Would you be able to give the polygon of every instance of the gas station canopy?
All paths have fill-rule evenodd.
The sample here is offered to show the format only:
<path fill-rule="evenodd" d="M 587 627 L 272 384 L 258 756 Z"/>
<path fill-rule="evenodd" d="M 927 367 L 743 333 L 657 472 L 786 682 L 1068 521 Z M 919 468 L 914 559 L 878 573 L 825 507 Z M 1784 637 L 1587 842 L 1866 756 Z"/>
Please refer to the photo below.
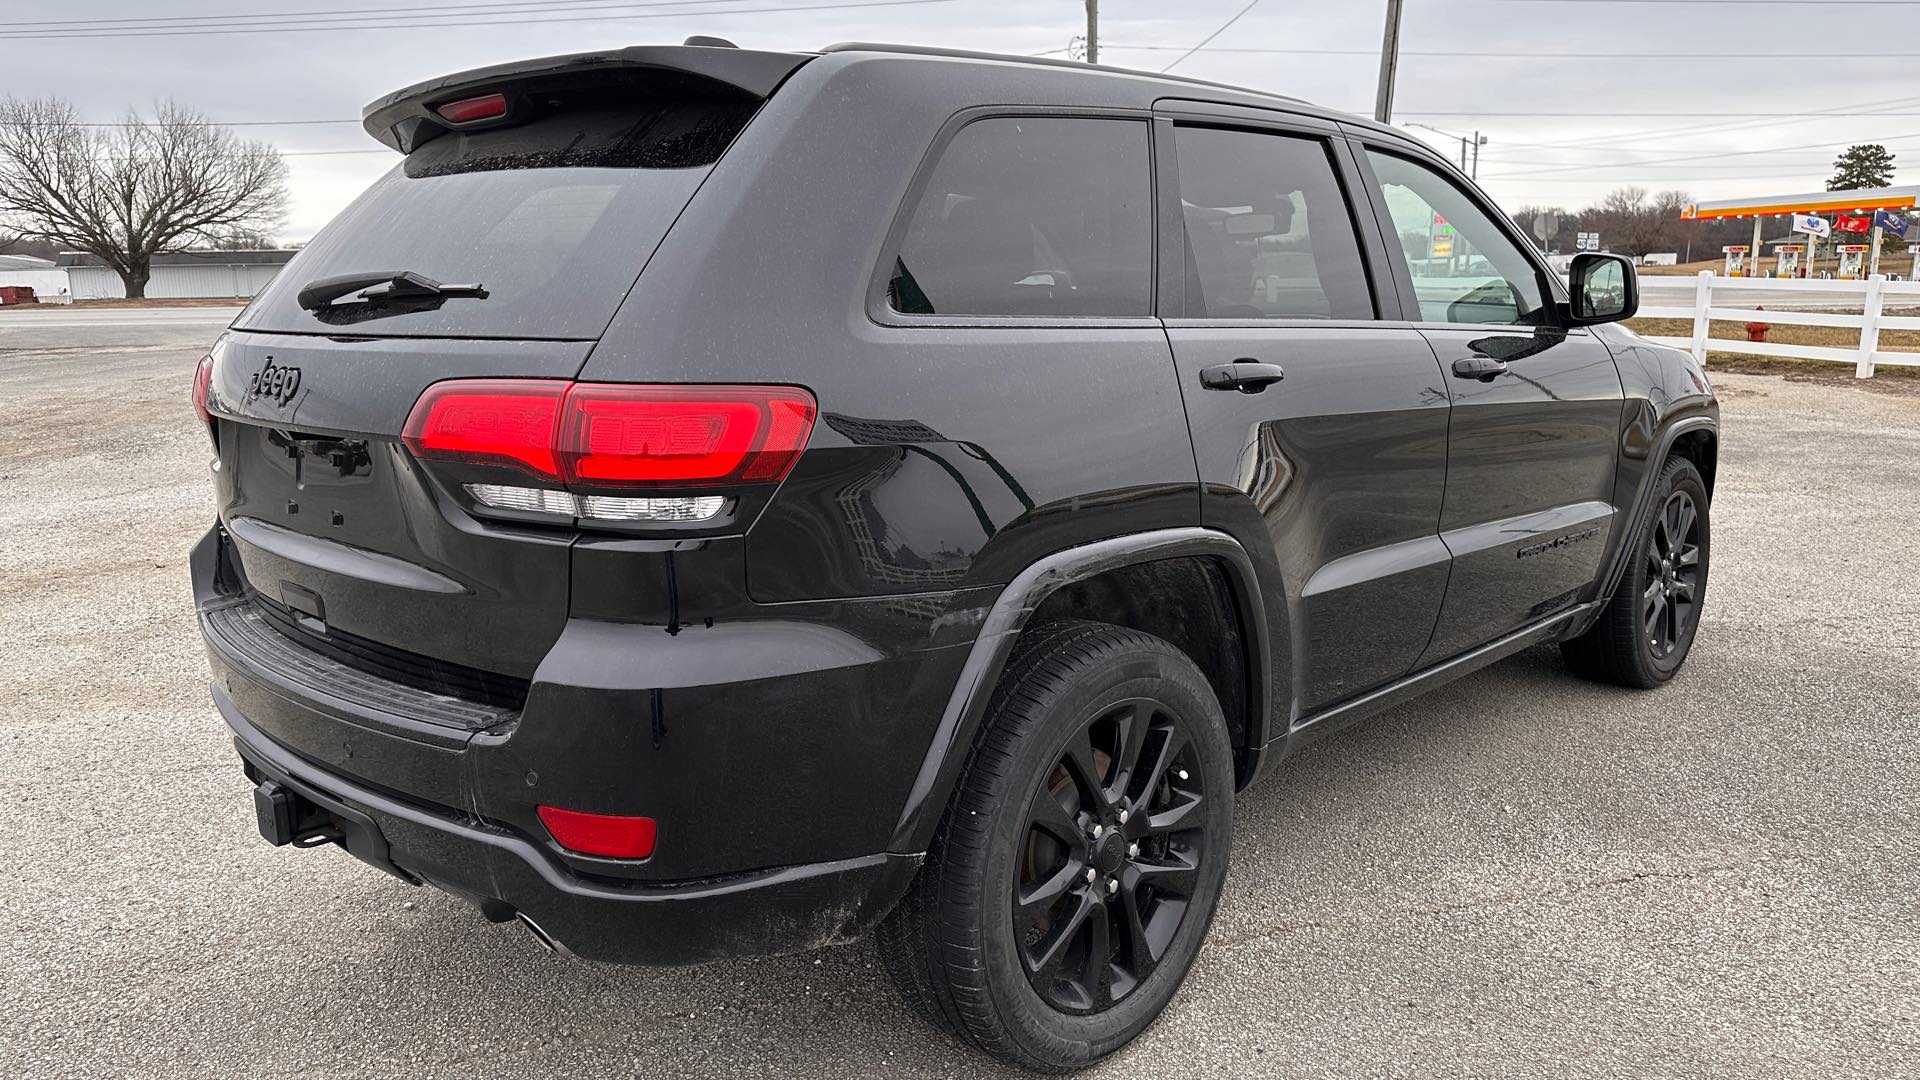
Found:
<path fill-rule="evenodd" d="M 1899 186 L 1703 202 L 1685 205 L 1681 212 L 1681 220 L 1701 220 L 1750 217 L 1759 215 L 1812 214 L 1827 212 L 1870 212 L 1874 210 L 1906 210 L 1920 207 L 1920 186 Z"/>

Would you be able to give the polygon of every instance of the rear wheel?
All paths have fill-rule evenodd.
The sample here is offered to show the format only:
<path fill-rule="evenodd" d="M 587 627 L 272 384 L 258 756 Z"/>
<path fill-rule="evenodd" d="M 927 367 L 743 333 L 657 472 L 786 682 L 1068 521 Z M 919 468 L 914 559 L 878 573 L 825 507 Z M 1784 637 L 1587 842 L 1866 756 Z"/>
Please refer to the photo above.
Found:
<path fill-rule="evenodd" d="M 1651 688 L 1667 682 L 1683 663 L 1696 636 L 1706 588 L 1710 551 L 1710 535 L 1707 492 L 1699 472 L 1690 460 L 1676 457 L 1667 462 L 1658 480 L 1655 511 L 1635 538 L 1628 568 L 1600 620 L 1583 636 L 1563 644 L 1563 653 L 1572 669 L 1587 677 L 1637 688 Z"/>
<path fill-rule="evenodd" d="M 890 971 L 915 1010 L 990 1054 L 1025 1068 L 1058 1072 L 1084 1066 L 1120 1048 L 1157 1019 L 1198 953 L 1226 874 L 1233 792 L 1231 748 L 1224 717 L 1206 678 L 1186 655 L 1158 637 L 1106 624 L 1075 621 L 1051 624 L 1029 635 L 1010 665 L 957 794 L 914 887 L 880 929 L 880 943 Z"/>

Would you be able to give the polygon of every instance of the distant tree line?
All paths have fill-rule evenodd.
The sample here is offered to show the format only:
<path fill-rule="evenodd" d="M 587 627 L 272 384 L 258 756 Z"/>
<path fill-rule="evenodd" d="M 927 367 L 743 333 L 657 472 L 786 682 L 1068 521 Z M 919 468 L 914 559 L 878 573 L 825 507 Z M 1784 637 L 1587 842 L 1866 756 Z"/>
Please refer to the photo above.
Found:
<path fill-rule="evenodd" d="M 1522 206 L 1512 214 L 1514 221 L 1538 243 L 1535 224 L 1546 213 L 1558 217 L 1558 227 L 1541 247 L 1548 252 L 1568 253 L 1576 250 L 1576 234 L 1598 232 L 1604 249 L 1633 256 L 1671 252 L 1693 261 L 1719 258 L 1723 246 L 1752 243 L 1752 219 L 1681 220 L 1681 210 L 1694 200 L 1686 191 L 1672 190 L 1651 193 L 1645 188 L 1628 186 L 1616 189 L 1593 206 L 1573 212 L 1561 207 Z M 1834 176 L 1825 183 L 1829 191 L 1889 186 L 1893 182 L 1894 156 L 1878 143 L 1851 146 L 1836 159 Z M 1768 243 L 1780 239 L 1789 231 L 1785 218 L 1768 222 L 1762 234 Z M 1904 245 L 1888 237 L 1886 251 L 1903 251 Z"/>

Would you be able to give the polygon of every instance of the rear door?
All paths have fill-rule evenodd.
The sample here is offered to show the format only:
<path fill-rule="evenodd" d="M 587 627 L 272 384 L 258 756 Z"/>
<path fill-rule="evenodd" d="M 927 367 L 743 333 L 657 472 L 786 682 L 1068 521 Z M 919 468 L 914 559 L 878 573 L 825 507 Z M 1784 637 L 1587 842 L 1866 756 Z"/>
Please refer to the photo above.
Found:
<path fill-rule="evenodd" d="M 1618 514 L 1611 501 L 1622 412 L 1623 389 L 1610 351 L 1591 330 L 1561 326 L 1559 291 L 1498 209 L 1411 148 L 1369 143 L 1358 156 L 1369 172 L 1369 187 L 1401 286 L 1405 316 L 1415 322 L 1445 369 L 1454 401 L 1441 535 L 1454 560 L 1446 601 L 1422 666 L 1442 661 L 1568 607 L 1593 582 Z"/>
<path fill-rule="evenodd" d="M 1156 125 L 1162 216 L 1168 227 L 1162 286 L 1163 312 L 1185 396 L 1202 487 L 1204 523 L 1237 535 L 1269 575 L 1267 611 L 1288 624 L 1275 627 L 1274 641 L 1289 641 L 1296 694 L 1292 719 L 1404 676 L 1426 647 L 1446 588 L 1449 556 L 1437 535 L 1446 465 L 1448 388 L 1432 351 L 1418 330 L 1377 318 L 1398 305 L 1378 242 L 1353 217 L 1359 177 L 1334 125 L 1262 111 L 1164 102 Z"/>

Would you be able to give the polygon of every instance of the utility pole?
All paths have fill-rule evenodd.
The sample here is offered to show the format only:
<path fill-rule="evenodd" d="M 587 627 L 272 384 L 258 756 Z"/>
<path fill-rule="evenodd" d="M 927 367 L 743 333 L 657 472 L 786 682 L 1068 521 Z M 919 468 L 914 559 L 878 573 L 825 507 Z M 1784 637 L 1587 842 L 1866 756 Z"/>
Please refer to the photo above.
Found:
<path fill-rule="evenodd" d="M 1091 64 L 1099 63 L 1098 48 L 1098 0 L 1085 0 L 1087 25 L 1086 36 L 1086 63 Z"/>
<path fill-rule="evenodd" d="M 1375 114 L 1374 119 L 1381 124 L 1390 123 L 1394 95 L 1398 61 L 1402 0 L 1387 0 L 1387 10 L 1381 57 Z"/>
<path fill-rule="evenodd" d="M 1473 134 L 1472 166 L 1470 174 L 1471 178 L 1477 181 L 1477 168 L 1481 147 L 1487 144 L 1488 140 L 1477 129 Z"/>

